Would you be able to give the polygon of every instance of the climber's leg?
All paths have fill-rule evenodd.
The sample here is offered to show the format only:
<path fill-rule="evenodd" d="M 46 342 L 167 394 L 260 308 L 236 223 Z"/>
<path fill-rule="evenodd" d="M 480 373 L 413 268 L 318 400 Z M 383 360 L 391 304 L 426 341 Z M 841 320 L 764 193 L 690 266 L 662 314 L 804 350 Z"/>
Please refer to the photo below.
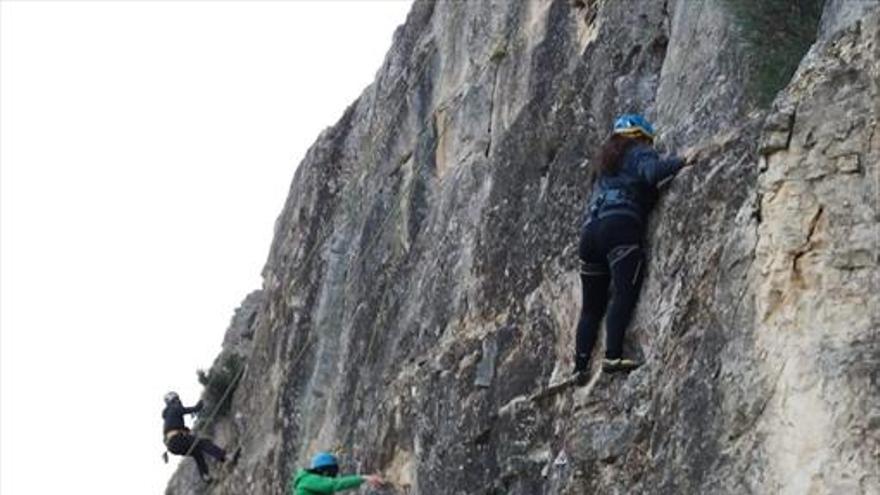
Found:
<path fill-rule="evenodd" d="M 608 293 L 610 278 L 608 267 L 604 259 L 594 248 L 595 225 L 588 224 L 582 233 L 579 247 L 580 267 L 580 277 L 582 285 L 582 305 L 576 335 L 575 372 L 582 372 L 588 369 L 589 361 L 608 302 Z"/>
<path fill-rule="evenodd" d="M 209 476 L 208 466 L 203 454 L 200 449 L 195 449 L 191 454 L 196 463 L 201 477 L 204 479 Z"/>
<path fill-rule="evenodd" d="M 209 455 L 215 459 L 220 462 L 225 462 L 226 458 L 226 452 L 220 447 L 215 444 L 211 441 L 207 439 L 200 439 L 198 442 L 198 448 L 204 453 Z"/>
<path fill-rule="evenodd" d="M 174 436 L 168 444 L 169 451 L 177 455 L 189 455 L 195 460 L 200 475 L 204 480 L 208 475 L 208 467 L 203 454 L 202 440 L 197 439 L 194 435 L 181 433 Z"/>
<path fill-rule="evenodd" d="M 614 360 L 622 358 L 624 335 L 627 327 L 630 322 L 639 295 L 644 273 L 644 258 L 642 249 L 639 244 L 618 245 L 607 255 L 611 273 L 613 292 L 606 323 L 607 340 L 606 351 L 606 359 Z"/>
<path fill-rule="evenodd" d="M 207 463 L 204 456 L 203 447 L 203 440 L 198 440 L 192 447 L 190 455 L 195 461 L 197 465 L 199 473 L 202 479 L 206 479 L 209 475 L 209 471 Z"/>

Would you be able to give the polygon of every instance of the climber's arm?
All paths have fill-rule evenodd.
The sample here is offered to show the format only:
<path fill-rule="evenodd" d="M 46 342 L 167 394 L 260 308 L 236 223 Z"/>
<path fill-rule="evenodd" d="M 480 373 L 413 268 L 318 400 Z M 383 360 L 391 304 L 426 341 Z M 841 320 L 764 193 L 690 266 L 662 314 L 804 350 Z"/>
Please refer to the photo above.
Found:
<path fill-rule="evenodd" d="M 182 408 L 183 414 L 190 414 L 199 413 L 203 408 L 203 401 L 199 400 L 194 406 L 190 407 L 184 407 Z"/>
<path fill-rule="evenodd" d="M 351 475 L 349 476 L 343 476 L 334 478 L 322 476 L 310 476 L 302 479 L 299 486 L 307 490 L 323 494 L 332 494 L 338 491 L 359 487 L 365 481 L 364 477 L 357 475 Z"/>
<path fill-rule="evenodd" d="M 637 158 L 639 165 L 639 171 L 643 178 L 652 185 L 656 185 L 665 179 L 675 174 L 684 164 L 684 160 L 679 157 L 674 156 L 664 159 L 660 159 L 656 151 L 652 149 L 646 149 L 638 154 Z"/>

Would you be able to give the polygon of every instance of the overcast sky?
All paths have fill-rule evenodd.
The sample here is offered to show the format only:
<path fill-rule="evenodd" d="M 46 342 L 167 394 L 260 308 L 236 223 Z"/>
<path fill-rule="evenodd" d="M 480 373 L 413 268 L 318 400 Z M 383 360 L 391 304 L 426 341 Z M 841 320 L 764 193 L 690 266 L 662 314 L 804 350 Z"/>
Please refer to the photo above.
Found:
<path fill-rule="evenodd" d="M 195 371 L 211 364 L 234 309 L 248 292 L 261 286 L 260 272 L 296 165 L 322 129 L 333 124 L 373 78 L 391 42 L 394 28 L 404 21 L 410 2 L 155 1 L 35 2 L 1 0 L 0 7 L 0 259 L 0 424 L 0 491 L 5 495 L 48 493 L 161 494 L 174 466 L 160 462 L 162 395 L 169 389 L 178 390 L 187 404 L 195 401 L 200 391 Z"/>

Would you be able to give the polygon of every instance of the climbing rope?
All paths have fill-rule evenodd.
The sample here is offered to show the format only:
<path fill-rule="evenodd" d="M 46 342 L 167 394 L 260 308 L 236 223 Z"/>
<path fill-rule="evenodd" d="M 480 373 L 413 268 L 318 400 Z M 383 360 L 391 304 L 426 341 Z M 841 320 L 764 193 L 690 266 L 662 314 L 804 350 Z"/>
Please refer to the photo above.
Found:
<path fill-rule="evenodd" d="M 219 401 L 215 404 L 211 413 L 208 418 L 204 423 L 205 426 L 201 423 L 198 425 L 204 427 L 212 423 L 219 411 L 221 407 L 248 367 L 248 363 L 246 363 L 236 375 L 234 379 L 227 386 Z M 189 456 L 200 440 L 199 435 L 195 435 L 195 440 L 191 444 L 184 455 Z"/>

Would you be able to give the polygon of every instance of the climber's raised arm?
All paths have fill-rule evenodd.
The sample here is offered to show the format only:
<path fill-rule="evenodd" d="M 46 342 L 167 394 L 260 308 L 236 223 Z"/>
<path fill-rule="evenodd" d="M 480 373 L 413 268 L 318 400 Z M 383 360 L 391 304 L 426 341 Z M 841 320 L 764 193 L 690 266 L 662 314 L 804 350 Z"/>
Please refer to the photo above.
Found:
<path fill-rule="evenodd" d="M 203 409 L 204 405 L 202 400 L 199 400 L 194 406 L 188 407 L 182 407 L 183 414 L 194 414 L 198 413 Z"/>
<path fill-rule="evenodd" d="M 650 185 L 657 185 L 665 179 L 673 175 L 685 165 L 685 160 L 677 156 L 673 156 L 661 159 L 656 151 L 653 147 L 645 146 L 634 150 L 634 155 L 633 159 L 638 163 L 639 173 Z"/>

